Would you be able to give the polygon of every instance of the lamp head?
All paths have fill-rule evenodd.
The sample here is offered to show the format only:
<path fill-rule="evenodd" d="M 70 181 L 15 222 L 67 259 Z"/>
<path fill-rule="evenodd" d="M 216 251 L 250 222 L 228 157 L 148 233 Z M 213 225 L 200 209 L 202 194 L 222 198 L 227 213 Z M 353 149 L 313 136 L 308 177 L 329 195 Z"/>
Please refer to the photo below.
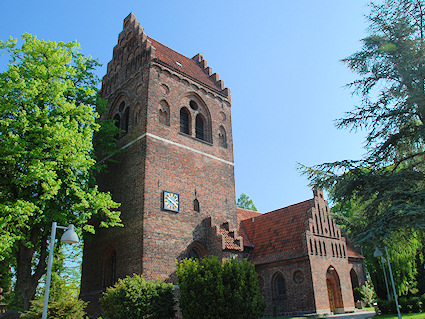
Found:
<path fill-rule="evenodd" d="M 379 249 L 377 246 L 376 248 L 373 255 L 375 257 L 382 257 L 383 255 L 383 254 Z"/>
<path fill-rule="evenodd" d="M 65 243 L 78 243 L 79 241 L 79 240 L 78 236 L 74 230 L 74 226 L 73 224 L 69 224 L 66 231 L 63 234 L 61 238 L 61 241 Z"/>

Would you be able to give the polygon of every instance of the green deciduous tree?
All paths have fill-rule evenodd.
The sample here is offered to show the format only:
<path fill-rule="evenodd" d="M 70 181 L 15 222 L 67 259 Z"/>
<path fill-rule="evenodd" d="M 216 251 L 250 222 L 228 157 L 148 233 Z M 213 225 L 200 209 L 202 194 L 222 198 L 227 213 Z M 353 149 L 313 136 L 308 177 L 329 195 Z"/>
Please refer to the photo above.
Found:
<path fill-rule="evenodd" d="M 24 33 L 22 47 L 16 47 L 17 40 L 11 38 L 7 42 L 0 41 L 0 49 L 10 56 L 9 68 L 0 75 L 0 202 L 0 262 L 7 260 L 13 267 L 16 278 L 14 288 L 19 306 L 25 310 L 29 309 L 30 302 L 34 297 L 39 280 L 45 272 L 48 240 L 52 221 L 56 221 L 65 226 L 72 222 L 79 229 L 92 233 L 95 227 L 89 223 L 93 216 L 98 216 L 102 227 L 112 226 L 120 223 L 119 213 L 114 211 L 119 205 L 112 200 L 110 194 L 100 192 L 94 183 L 93 175 L 96 170 L 92 139 L 95 132 L 100 130 L 100 124 L 96 122 L 97 78 L 91 71 L 99 64 L 91 58 L 82 55 L 76 42 L 65 43 L 48 42 L 39 40 L 34 36 Z"/>
<path fill-rule="evenodd" d="M 363 46 L 361 50 L 342 61 L 361 78 L 347 85 L 361 98 L 362 104 L 336 122 L 338 127 L 367 131 L 366 146 L 366 154 L 362 160 L 348 160 L 323 164 L 310 168 L 301 166 L 301 170 L 309 177 L 313 185 L 330 190 L 333 201 L 344 205 L 354 198 L 362 212 L 363 225 L 358 225 L 357 239 L 364 243 L 391 237 L 393 233 L 405 228 L 425 229 L 424 211 L 425 207 L 425 152 L 424 148 L 425 126 L 425 67 L 424 18 L 425 2 L 421 0 L 387 0 L 379 5 L 371 3 L 371 12 L 368 16 L 370 35 L 362 40 Z"/>
<path fill-rule="evenodd" d="M 244 193 L 241 193 L 241 194 L 237 201 L 237 207 L 254 211 L 257 211 L 257 209 L 252 200 L 252 199 L 248 198 L 250 197 Z"/>
<path fill-rule="evenodd" d="M 246 261 L 239 261 L 235 259 L 228 260 L 223 263 L 215 256 L 203 258 L 201 262 L 197 259 L 186 259 L 179 262 L 177 266 L 177 272 L 178 282 L 180 289 L 180 306 L 182 310 L 184 318 L 192 319 L 203 318 L 224 318 L 258 319 L 264 314 L 265 308 L 265 304 L 264 299 L 260 292 L 259 287 L 258 278 L 253 265 Z"/>

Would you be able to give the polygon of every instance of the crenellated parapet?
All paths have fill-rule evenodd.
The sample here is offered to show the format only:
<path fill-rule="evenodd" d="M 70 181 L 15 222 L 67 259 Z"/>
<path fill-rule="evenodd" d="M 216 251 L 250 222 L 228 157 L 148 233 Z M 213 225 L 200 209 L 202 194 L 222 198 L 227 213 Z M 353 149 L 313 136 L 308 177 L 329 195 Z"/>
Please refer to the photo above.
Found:
<path fill-rule="evenodd" d="M 212 68 L 207 66 L 207 60 L 204 60 L 203 55 L 202 53 L 199 53 L 193 57 L 192 60 L 193 60 L 203 69 L 204 73 L 208 75 L 213 82 L 222 90 L 225 95 L 230 96 L 230 88 L 225 88 L 224 85 L 224 81 L 219 79 L 219 74 L 217 73 L 212 73 Z"/>

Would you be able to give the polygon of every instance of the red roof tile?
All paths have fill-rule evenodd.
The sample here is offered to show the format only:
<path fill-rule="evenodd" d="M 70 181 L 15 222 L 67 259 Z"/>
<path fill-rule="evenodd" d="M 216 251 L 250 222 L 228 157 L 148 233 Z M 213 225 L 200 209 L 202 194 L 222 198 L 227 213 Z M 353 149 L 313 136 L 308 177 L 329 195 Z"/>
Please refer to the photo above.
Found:
<path fill-rule="evenodd" d="M 354 248 L 349 245 L 348 240 L 347 242 L 347 246 L 346 244 L 347 250 L 347 257 L 358 258 L 363 258 L 365 257 L 355 251 Z"/>
<path fill-rule="evenodd" d="M 159 42 L 149 37 L 147 38 L 151 41 L 151 45 L 156 49 L 155 56 L 157 59 L 165 63 L 172 68 L 179 70 L 193 78 L 197 79 L 204 84 L 217 90 L 222 91 L 218 84 L 209 77 L 197 62 L 173 50 Z"/>
<path fill-rule="evenodd" d="M 225 241 L 225 249 L 242 251 L 243 249 L 239 239 L 237 238 L 235 238 L 235 236 L 234 232 L 227 230 L 224 226 L 224 224 L 220 226 L 220 232 L 223 237 Z"/>
<path fill-rule="evenodd" d="M 252 218 L 257 216 L 262 215 L 262 213 L 255 211 L 249 210 L 247 209 L 237 208 L 237 221 L 238 225 L 239 225 L 241 221 Z"/>
<path fill-rule="evenodd" d="M 250 247 L 254 247 L 252 243 L 249 239 L 243 226 L 242 225 L 241 221 L 248 219 L 258 216 L 263 214 L 256 211 L 246 210 L 248 209 L 237 208 L 237 222 L 239 226 L 238 233 L 243 239 L 243 245 L 246 246 Z"/>
<path fill-rule="evenodd" d="M 306 201 L 267 213 L 258 215 L 254 218 L 243 220 L 241 223 L 245 231 L 247 236 L 254 246 L 254 250 L 251 256 L 251 260 L 258 264 L 303 256 L 307 253 L 303 249 L 302 236 L 307 227 L 305 223 L 309 220 L 307 212 L 314 206 L 314 200 L 311 199 Z"/>

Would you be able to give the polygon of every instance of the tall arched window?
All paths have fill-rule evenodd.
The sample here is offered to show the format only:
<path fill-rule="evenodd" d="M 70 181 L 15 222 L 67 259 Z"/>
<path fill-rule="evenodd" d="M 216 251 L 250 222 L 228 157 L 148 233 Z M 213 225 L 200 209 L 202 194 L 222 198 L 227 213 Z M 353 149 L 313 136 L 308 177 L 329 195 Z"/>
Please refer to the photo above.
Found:
<path fill-rule="evenodd" d="M 283 275 L 279 274 L 278 273 L 275 277 L 273 286 L 274 288 L 275 297 L 280 298 L 285 297 L 286 295 L 286 284 Z"/>
<path fill-rule="evenodd" d="M 195 129 L 196 133 L 196 138 L 198 138 L 202 140 L 205 140 L 205 124 L 204 126 L 205 121 L 202 115 L 200 114 L 199 113 L 196 117 Z"/>
<path fill-rule="evenodd" d="M 190 134 L 190 115 L 187 109 L 185 108 L 181 108 L 180 113 L 180 132 L 187 134 Z"/>

